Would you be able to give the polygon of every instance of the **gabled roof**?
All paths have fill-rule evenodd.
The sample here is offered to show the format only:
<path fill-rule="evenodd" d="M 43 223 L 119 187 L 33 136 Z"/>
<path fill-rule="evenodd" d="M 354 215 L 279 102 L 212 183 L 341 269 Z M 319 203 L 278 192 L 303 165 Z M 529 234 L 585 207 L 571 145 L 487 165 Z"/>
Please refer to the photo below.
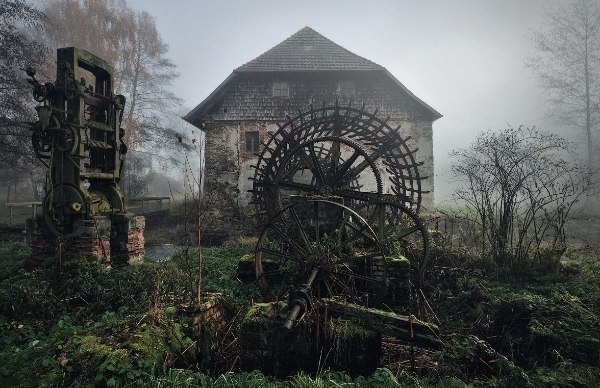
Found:
<path fill-rule="evenodd" d="M 417 97 L 397 79 L 383 67 L 371 61 L 357 55 L 340 46 L 308 27 L 305 27 L 261 55 L 234 70 L 209 96 L 186 115 L 182 118 L 193 124 L 217 102 L 218 98 L 230 83 L 243 74 L 279 72 L 338 71 L 364 71 L 381 73 L 388 77 L 403 91 L 430 113 L 433 121 L 439 119 L 442 115 Z"/>
<path fill-rule="evenodd" d="M 300 71 L 325 71 L 362 70 L 385 70 L 382 66 L 357 55 L 338 45 L 309 27 L 305 27 L 258 57 L 237 68 L 235 71 L 240 72 Z"/>

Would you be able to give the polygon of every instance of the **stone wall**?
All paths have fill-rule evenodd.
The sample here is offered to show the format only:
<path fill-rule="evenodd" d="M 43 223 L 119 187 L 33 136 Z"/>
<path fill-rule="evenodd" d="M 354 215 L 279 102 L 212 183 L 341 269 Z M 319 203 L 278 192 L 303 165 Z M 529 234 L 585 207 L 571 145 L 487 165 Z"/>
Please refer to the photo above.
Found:
<path fill-rule="evenodd" d="M 434 202 L 434 168 L 433 145 L 432 138 L 433 134 L 432 129 L 432 122 L 423 120 L 403 121 L 390 121 L 390 126 L 395 127 L 400 126 L 400 135 L 405 139 L 410 138 L 407 143 L 411 149 L 418 149 L 415 158 L 417 162 L 422 162 L 423 165 L 419 167 L 420 176 L 423 178 L 421 183 L 423 191 L 429 191 L 429 193 L 423 195 L 422 208 L 422 212 L 433 212 Z"/>

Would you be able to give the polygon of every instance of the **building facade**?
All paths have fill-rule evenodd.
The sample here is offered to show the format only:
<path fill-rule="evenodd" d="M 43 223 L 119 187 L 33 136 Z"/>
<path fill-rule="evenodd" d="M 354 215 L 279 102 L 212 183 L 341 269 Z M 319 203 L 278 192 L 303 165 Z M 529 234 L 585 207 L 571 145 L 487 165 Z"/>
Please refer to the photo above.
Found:
<path fill-rule="evenodd" d="M 422 188 L 430 193 L 423 195 L 422 209 L 431 210 L 433 206 L 434 176 L 432 133 L 432 125 L 441 115 L 414 95 L 383 67 L 357 55 L 336 44 L 310 28 L 306 27 L 253 60 L 239 67 L 204 100 L 183 118 L 190 123 L 204 130 L 206 134 L 205 159 L 205 191 L 214 196 L 216 205 L 212 207 L 212 211 L 229 213 L 226 218 L 242 219 L 252 212 L 251 199 L 252 178 L 261 146 L 287 119 L 316 106 L 328 105 L 361 106 L 383 118 L 388 118 L 389 126 L 398 127 L 403 138 L 409 138 L 410 148 L 418 148 L 416 159 L 424 164 L 418 168 L 424 179 Z"/>

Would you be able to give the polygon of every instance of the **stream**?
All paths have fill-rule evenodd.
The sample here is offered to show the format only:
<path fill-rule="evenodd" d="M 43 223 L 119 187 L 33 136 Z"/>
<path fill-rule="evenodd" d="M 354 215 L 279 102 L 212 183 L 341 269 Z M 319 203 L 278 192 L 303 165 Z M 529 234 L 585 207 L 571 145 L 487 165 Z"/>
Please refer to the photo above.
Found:
<path fill-rule="evenodd" d="M 181 247 L 173 244 L 157 244 L 155 245 L 145 245 L 145 257 L 153 261 L 160 262 L 170 260 L 175 252 Z"/>

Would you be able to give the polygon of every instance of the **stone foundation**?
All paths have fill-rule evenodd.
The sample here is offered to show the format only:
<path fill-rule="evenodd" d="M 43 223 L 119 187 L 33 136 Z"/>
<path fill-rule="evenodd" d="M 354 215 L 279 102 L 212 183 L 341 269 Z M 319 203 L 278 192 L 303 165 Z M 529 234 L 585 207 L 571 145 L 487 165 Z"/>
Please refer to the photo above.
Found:
<path fill-rule="evenodd" d="M 302 319 L 290 331 L 283 328 L 288 312 L 286 304 L 282 302 L 254 304 L 244 318 L 240 328 L 239 341 L 241 350 L 240 363 L 243 370 L 259 370 L 267 375 L 283 377 L 301 371 L 313 374 L 323 367 L 346 371 L 353 375 L 369 375 L 378 367 L 381 353 L 381 334 L 362 325 L 359 319 L 343 319 L 333 315 L 326 307 L 316 304 L 312 312 Z"/>
<path fill-rule="evenodd" d="M 393 307 L 408 307 L 410 302 L 411 287 L 410 280 L 410 261 L 402 256 L 390 258 L 387 264 L 388 291 L 388 304 Z"/>
<path fill-rule="evenodd" d="M 46 262 L 54 260 L 56 252 L 56 238 L 48 231 L 42 218 L 38 217 L 39 218 L 30 218 L 26 220 L 26 243 L 30 246 L 32 251 L 31 255 L 27 261 L 28 265 L 37 266 L 41 265 Z"/>
<path fill-rule="evenodd" d="M 66 237 L 57 237 L 51 234 L 45 224 L 43 218 L 28 219 L 26 225 L 27 241 L 32 249 L 32 253 L 27 263 L 36 266 L 56 260 L 76 259 L 90 256 L 96 258 L 103 264 L 109 266 L 119 266 L 141 262 L 145 254 L 144 243 L 144 237 L 145 221 L 143 216 L 135 216 L 131 214 L 113 216 L 112 220 L 107 218 L 97 218 L 93 220 L 83 220 L 76 234 Z"/>
<path fill-rule="evenodd" d="M 236 313 L 236 310 L 229 298 L 224 295 L 217 293 L 209 293 L 202 296 L 203 302 L 197 308 L 193 321 L 194 328 L 197 335 L 197 350 L 201 367 L 209 367 L 209 365 L 222 365 L 231 361 L 235 356 L 233 353 L 237 348 L 228 345 L 236 341 L 235 334 L 231 329 L 231 325 Z"/>
<path fill-rule="evenodd" d="M 109 266 L 111 262 L 110 234 L 111 228 L 110 220 L 106 219 L 98 219 L 96 220 L 85 220 L 80 228 L 80 232 L 76 235 L 71 237 L 56 239 L 56 257 L 64 259 L 75 259 L 87 256 L 92 256 L 98 259 L 102 263 Z"/>
<path fill-rule="evenodd" d="M 317 370 L 319 359 L 318 344 L 315 339 L 319 337 L 318 326 L 313 318 L 301 320 L 292 332 L 282 328 L 286 320 L 287 311 L 286 304 L 282 302 L 276 303 L 258 303 L 253 305 L 244 318 L 240 328 L 239 341 L 241 350 L 240 359 L 240 364 L 243 370 L 259 370 L 265 374 L 283 377 L 299 371 L 305 371 L 312 372 Z"/>

